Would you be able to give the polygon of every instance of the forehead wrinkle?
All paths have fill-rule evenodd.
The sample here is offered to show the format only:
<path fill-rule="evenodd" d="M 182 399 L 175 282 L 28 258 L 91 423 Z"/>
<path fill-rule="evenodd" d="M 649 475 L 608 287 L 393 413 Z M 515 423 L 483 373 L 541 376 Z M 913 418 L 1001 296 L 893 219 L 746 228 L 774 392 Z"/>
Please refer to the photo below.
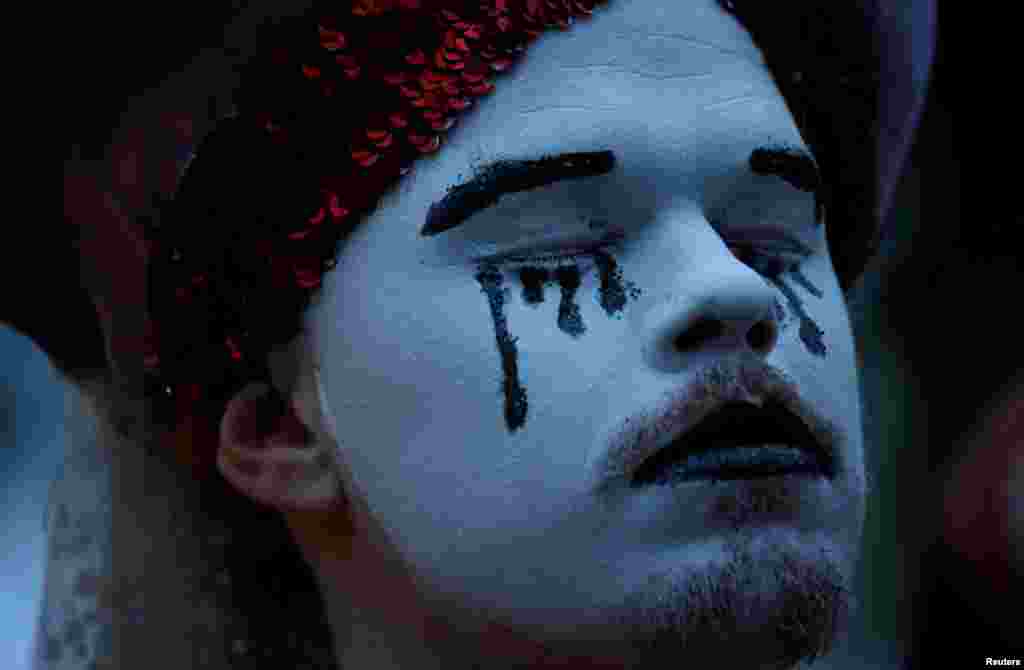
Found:
<path fill-rule="evenodd" d="M 767 67 L 763 55 L 748 32 L 731 16 L 717 6 L 689 9 L 669 3 L 672 8 L 667 10 L 656 0 L 653 5 L 643 2 L 610 7 L 600 22 L 581 25 L 576 33 L 570 34 L 567 52 L 559 48 L 562 41 L 554 33 L 548 36 L 540 50 L 551 51 L 552 59 L 563 69 L 590 69 L 595 65 L 626 68 L 642 63 L 651 69 L 669 70 L 699 63 L 704 71 L 711 65 L 740 61 L 759 68 Z"/>
<path fill-rule="evenodd" d="M 658 74 L 626 65 L 621 65 L 613 63 L 600 63 L 602 64 L 579 65 L 573 65 L 560 66 L 559 69 L 565 72 L 577 71 L 583 74 L 598 74 L 621 73 L 630 74 L 643 79 L 650 79 L 660 82 L 682 81 L 713 78 L 715 74 L 711 72 Z"/>
<path fill-rule="evenodd" d="M 518 116 L 529 116 L 534 114 L 565 111 L 574 112 L 590 112 L 601 111 L 610 112 L 619 111 L 619 107 L 608 106 L 568 105 L 544 105 L 537 107 L 518 111 Z"/>
<path fill-rule="evenodd" d="M 720 43 L 711 41 L 687 33 L 661 32 L 646 30 L 639 27 L 630 32 L 613 30 L 608 34 L 630 40 L 635 40 L 639 37 L 652 41 L 656 39 L 679 42 L 683 45 L 692 46 L 703 49 L 713 50 L 726 55 L 738 57 L 759 65 L 764 64 L 760 51 L 755 48 L 741 50 L 728 47 Z M 757 58 L 751 58 L 752 54 Z"/>
<path fill-rule="evenodd" d="M 722 108 L 748 101 L 763 99 L 767 96 L 754 94 L 748 94 L 746 95 L 738 96 L 705 104 L 701 106 L 700 111 L 708 111 Z"/>

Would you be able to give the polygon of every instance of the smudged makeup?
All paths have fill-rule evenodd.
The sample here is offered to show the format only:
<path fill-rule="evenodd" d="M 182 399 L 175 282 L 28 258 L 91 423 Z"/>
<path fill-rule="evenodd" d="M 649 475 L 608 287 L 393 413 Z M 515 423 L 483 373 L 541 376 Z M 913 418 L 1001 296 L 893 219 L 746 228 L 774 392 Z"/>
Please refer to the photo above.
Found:
<path fill-rule="evenodd" d="M 477 259 L 478 269 L 475 277 L 488 301 L 503 373 L 502 389 L 507 430 L 512 433 L 523 426 L 528 412 L 528 393 L 520 378 L 517 338 L 511 334 L 504 307 L 510 296 L 504 285 L 506 273 L 518 277 L 523 304 L 536 308 L 545 301 L 545 289 L 557 284 L 560 291 L 557 328 L 575 340 L 587 332 L 578 297 L 583 278 L 595 267 L 601 280 L 596 299 L 609 318 L 620 318 L 629 298 L 637 298 L 642 291 L 624 278 L 609 248 L 622 239 L 621 231 L 608 232 L 594 248 L 567 253 L 524 256 L 496 255 Z M 497 203 L 503 194 L 538 188 L 560 180 L 609 174 L 615 166 L 615 154 L 611 151 L 563 154 L 530 161 L 497 161 L 482 168 L 472 179 L 450 190 L 446 196 L 430 207 L 421 236 L 433 236 L 452 229 L 468 220 L 472 215 Z M 800 322 L 799 339 L 812 355 L 823 357 L 826 353 L 822 330 L 809 316 L 796 292 L 783 278 L 787 276 L 818 299 L 824 295 L 799 270 L 800 263 L 814 252 L 796 240 L 768 234 L 766 243 L 725 240 L 733 254 L 781 292 Z M 818 194 L 821 182 L 816 163 L 806 151 L 782 146 L 755 148 L 748 161 L 753 174 L 777 176 L 798 190 L 815 193 L 815 224 L 820 225 L 825 217 Z M 786 314 L 781 304 L 775 300 L 776 314 L 781 323 Z M 723 228 L 711 219 L 710 224 L 720 232 Z"/>
<path fill-rule="evenodd" d="M 600 276 L 598 301 L 608 316 L 621 318 L 620 314 L 626 303 L 626 294 L 635 299 L 642 293 L 635 285 L 624 279 L 613 257 L 600 249 L 589 252 L 558 256 L 539 256 L 527 258 L 508 258 L 499 264 L 494 261 L 481 262 L 475 277 L 488 300 L 503 371 L 502 391 L 504 396 L 506 425 L 509 432 L 514 432 L 524 425 L 528 407 L 527 393 L 519 377 L 517 338 L 510 335 L 504 309 L 508 291 L 503 286 L 505 272 L 517 269 L 524 303 L 535 307 L 545 301 L 544 288 L 558 282 L 561 294 L 557 320 L 558 329 L 576 339 L 587 331 L 576 298 L 584 273 L 579 267 L 580 258 L 591 256 Z"/>
<path fill-rule="evenodd" d="M 641 290 L 624 278 L 613 256 L 605 248 L 587 252 L 562 255 L 510 258 L 502 262 L 482 261 L 475 276 L 488 300 L 503 372 L 502 391 L 504 398 L 506 426 L 510 433 L 524 426 L 528 410 L 528 395 L 519 375 L 517 337 L 511 336 L 504 308 L 510 292 L 504 287 L 504 275 L 510 271 L 519 278 L 523 303 L 536 308 L 545 301 L 545 289 L 557 283 L 561 294 L 557 317 L 557 328 L 574 339 L 587 332 L 576 299 L 585 272 L 580 269 L 581 260 L 589 259 L 598 272 L 601 280 L 596 299 L 609 318 L 620 318 L 628 299 L 636 299 L 642 294 Z M 783 294 L 800 321 L 799 338 L 812 355 L 824 356 L 826 352 L 822 331 L 806 312 L 800 299 L 782 277 L 787 274 L 815 297 L 821 298 L 823 294 L 800 272 L 799 262 L 811 254 L 809 250 L 800 252 L 797 258 L 787 261 L 786 257 L 756 249 L 752 245 L 734 244 L 729 247 L 739 259 L 760 274 Z M 780 322 L 786 317 L 783 306 L 775 300 L 776 315 Z"/>

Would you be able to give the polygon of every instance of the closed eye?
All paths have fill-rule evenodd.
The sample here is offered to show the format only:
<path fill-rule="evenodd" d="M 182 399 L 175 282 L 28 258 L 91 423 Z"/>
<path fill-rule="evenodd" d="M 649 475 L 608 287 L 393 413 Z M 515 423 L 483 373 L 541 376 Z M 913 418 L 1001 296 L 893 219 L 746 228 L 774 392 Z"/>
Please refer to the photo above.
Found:
<path fill-rule="evenodd" d="M 736 258 L 749 267 L 765 277 L 774 277 L 799 267 L 810 255 L 809 253 L 781 250 L 770 245 L 758 245 L 742 242 L 726 242 L 727 246 Z"/>

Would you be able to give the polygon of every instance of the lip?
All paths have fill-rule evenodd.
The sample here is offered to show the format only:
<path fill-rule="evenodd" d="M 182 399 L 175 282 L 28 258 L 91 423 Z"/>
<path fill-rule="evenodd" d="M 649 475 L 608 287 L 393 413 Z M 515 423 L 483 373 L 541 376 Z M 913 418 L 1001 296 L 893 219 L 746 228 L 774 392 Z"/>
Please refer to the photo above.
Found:
<path fill-rule="evenodd" d="M 627 486 L 638 467 L 650 456 L 685 435 L 719 407 L 729 402 L 746 402 L 762 407 L 766 401 L 773 401 L 781 405 L 805 423 L 815 440 L 816 454 L 829 473 L 839 473 L 847 435 L 840 425 L 822 414 L 799 394 L 796 383 L 786 374 L 753 357 L 741 357 L 736 359 L 722 359 L 699 370 L 692 384 L 667 390 L 661 403 L 629 415 L 610 431 L 602 450 L 593 467 L 592 476 L 596 482 L 595 491 L 600 493 Z"/>

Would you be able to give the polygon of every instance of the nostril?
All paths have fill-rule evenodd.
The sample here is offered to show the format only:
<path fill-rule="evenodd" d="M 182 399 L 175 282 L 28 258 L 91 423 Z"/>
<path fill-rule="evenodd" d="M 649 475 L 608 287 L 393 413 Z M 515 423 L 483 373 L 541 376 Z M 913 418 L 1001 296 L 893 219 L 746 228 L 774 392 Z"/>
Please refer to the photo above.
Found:
<path fill-rule="evenodd" d="M 674 345 L 678 350 L 684 351 L 697 347 L 711 339 L 719 337 L 724 333 L 724 325 L 720 320 L 714 319 L 701 319 L 675 338 Z"/>
<path fill-rule="evenodd" d="M 770 346 L 772 341 L 772 329 L 767 321 L 763 320 L 758 322 L 748 331 L 747 335 L 748 341 L 752 349 L 759 352 L 767 350 Z"/>

